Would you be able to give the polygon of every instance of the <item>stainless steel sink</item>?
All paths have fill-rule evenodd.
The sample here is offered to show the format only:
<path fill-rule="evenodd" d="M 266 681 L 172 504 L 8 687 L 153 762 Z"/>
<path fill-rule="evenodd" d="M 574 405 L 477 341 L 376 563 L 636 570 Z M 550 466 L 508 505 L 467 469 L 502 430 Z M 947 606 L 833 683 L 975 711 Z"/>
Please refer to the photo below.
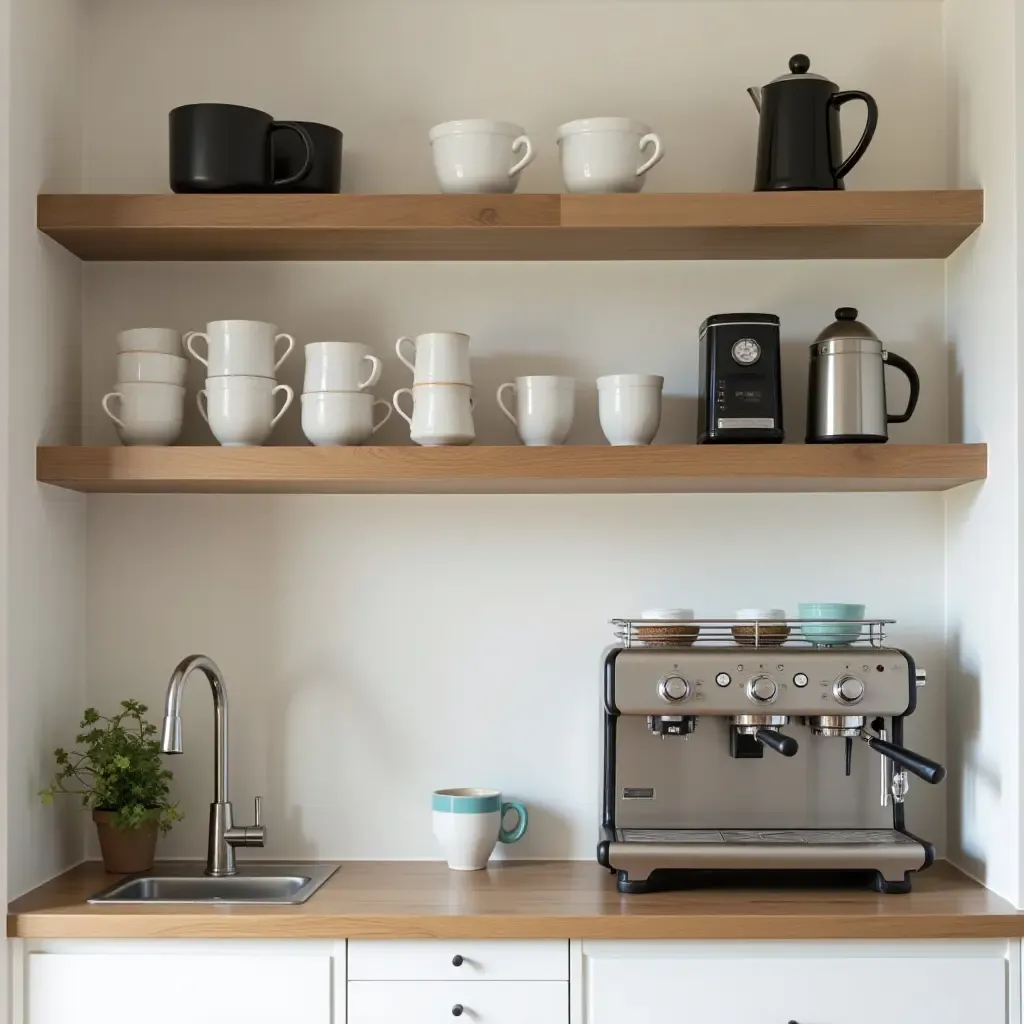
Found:
<path fill-rule="evenodd" d="M 211 877 L 203 874 L 203 865 L 177 865 L 154 873 L 130 877 L 89 898 L 89 904 L 172 904 L 176 903 L 213 904 L 300 904 L 306 902 L 334 873 L 339 866 L 331 864 L 276 864 L 254 863 L 239 867 L 237 874 L 227 877 Z"/>

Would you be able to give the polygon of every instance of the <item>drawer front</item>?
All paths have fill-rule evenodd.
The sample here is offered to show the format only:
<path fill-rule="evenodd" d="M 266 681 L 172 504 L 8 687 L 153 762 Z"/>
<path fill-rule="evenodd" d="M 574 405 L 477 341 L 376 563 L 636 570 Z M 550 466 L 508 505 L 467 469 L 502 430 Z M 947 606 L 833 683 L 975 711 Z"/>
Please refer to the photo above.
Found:
<path fill-rule="evenodd" d="M 568 984 L 564 982 L 455 982 L 441 981 L 425 982 L 406 981 L 402 982 L 350 982 L 348 986 L 348 1024 L 568 1024 Z"/>
<path fill-rule="evenodd" d="M 354 981 L 397 980 L 412 981 L 473 980 L 510 981 L 568 981 L 568 941 L 489 941 L 423 940 L 401 941 L 351 940 L 348 944 L 348 978 Z"/>

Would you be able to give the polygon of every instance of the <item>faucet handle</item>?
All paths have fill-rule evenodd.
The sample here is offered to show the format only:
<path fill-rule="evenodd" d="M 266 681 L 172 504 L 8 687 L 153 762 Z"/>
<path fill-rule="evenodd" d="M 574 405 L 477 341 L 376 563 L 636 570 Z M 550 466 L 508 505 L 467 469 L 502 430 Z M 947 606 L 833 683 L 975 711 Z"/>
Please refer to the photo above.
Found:
<path fill-rule="evenodd" d="M 254 825 L 259 828 L 262 824 L 262 796 L 256 796 L 254 803 Z"/>

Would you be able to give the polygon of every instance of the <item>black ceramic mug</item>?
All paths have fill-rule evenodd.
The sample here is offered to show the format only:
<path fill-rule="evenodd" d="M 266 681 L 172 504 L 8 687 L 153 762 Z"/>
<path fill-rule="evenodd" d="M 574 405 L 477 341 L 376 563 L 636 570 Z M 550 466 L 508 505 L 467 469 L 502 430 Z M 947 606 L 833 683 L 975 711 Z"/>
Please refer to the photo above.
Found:
<path fill-rule="evenodd" d="M 313 150 L 313 162 L 309 174 L 299 180 L 293 180 L 303 163 L 305 152 L 301 140 L 297 134 L 281 133 L 274 139 L 274 175 L 279 181 L 276 191 L 311 193 L 337 193 L 341 191 L 342 155 L 343 133 L 330 125 L 304 121 L 287 122 L 294 124 L 305 130 L 312 142 Z"/>
<path fill-rule="evenodd" d="M 275 122 L 270 114 L 251 108 L 229 104 L 204 103 L 178 107 L 169 114 L 171 189 L 177 193 L 225 192 L 229 193 L 266 192 L 303 180 L 313 167 L 314 145 L 305 129 L 292 122 Z M 279 138 L 294 135 L 302 155 L 293 172 L 280 180 L 274 176 L 274 150 Z"/>

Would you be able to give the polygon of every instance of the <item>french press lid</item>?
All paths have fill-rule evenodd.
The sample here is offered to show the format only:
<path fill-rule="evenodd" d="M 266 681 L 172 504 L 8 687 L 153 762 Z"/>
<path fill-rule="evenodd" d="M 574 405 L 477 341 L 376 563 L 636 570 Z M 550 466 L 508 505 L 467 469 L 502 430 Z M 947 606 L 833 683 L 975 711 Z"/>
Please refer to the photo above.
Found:
<path fill-rule="evenodd" d="M 805 81 L 810 80 L 831 81 L 823 76 L 809 72 L 811 62 L 809 57 L 803 54 L 795 54 L 789 61 L 790 73 L 782 75 L 772 80 L 772 84 L 789 81 Z"/>
<path fill-rule="evenodd" d="M 880 353 L 883 347 L 882 343 L 871 329 L 858 319 L 858 309 L 851 307 L 841 307 L 835 311 L 836 320 L 825 328 L 818 336 L 812 347 L 812 351 L 824 355 L 856 352 L 861 353 Z"/>

